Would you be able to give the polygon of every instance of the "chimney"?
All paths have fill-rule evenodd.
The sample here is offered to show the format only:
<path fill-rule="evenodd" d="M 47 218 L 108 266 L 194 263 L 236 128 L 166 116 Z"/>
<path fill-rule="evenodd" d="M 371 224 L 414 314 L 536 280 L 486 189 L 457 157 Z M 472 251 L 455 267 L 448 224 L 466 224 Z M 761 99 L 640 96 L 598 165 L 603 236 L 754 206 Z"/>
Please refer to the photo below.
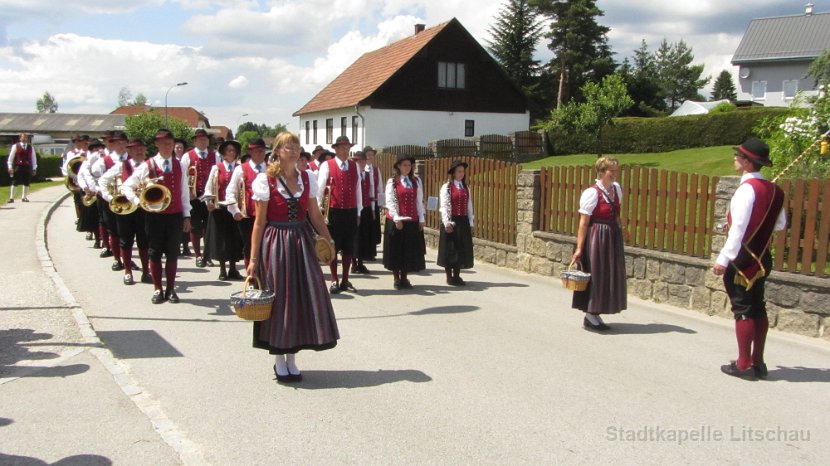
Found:
<path fill-rule="evenodd" d="M 424 31 L 425 29 L 425 24 L 415 24 L 414 29 L 414 34 L 416 35 Z"/>
<path fill-rule="evenodd" d="M 808 16 L 812 16 L 814 4 L 812 3 L 807 3 L 805 6 L 805 15 Z"/>

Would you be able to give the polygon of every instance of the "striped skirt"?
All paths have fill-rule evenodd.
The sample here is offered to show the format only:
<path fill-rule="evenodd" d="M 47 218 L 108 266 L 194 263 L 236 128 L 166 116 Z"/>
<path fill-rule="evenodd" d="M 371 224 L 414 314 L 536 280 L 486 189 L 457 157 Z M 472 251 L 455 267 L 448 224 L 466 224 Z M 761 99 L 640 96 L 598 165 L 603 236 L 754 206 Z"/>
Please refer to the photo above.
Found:
<path fill-rule="evenodd" d="M 253 347 L 267 349 L 272 354 L 291 354 L 306 349 L 319 351 L 336 347 L 339 334 L 331 301 L 316 254 L 311 229 L 306 221 L 296 222 L 269 222 L 265 229 L 260 250 L 258 276 L 263 282 L 263 287 L 275 292 L 275 298 L 270 319 L 254 323 L 253 334 Z"/>
<path fill-rule="evenodd" d="M 608 223 L 593 222 L 588 228 L 582 251 L 581 263 L 583 271 L 591 273 L 591 279 L 587 289 L 583 291 L 575 291 L 573 295 L 572 307 L 592 314 L 614 314 L 626 309 L 627 305 L 627 289 L 623 237 L 620 227 L 616 222 Z"/>

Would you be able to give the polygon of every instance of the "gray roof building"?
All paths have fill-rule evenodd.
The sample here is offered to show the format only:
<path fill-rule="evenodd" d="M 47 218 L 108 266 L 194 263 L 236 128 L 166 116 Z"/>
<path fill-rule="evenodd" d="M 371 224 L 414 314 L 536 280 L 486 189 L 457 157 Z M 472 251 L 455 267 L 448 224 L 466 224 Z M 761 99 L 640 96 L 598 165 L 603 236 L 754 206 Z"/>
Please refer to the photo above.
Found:
<path fill-rule="evenodd" d="M 54 113 L 0 113 L 0 135 L 9 135 L 14 136 L 22 132 L 37 134 L 47 134 L 56 139 L 68 138 L 76 134 L 87 134 L 94 136 L 102 134 L 107 130 L 124 129 L 126 115 L 102 114 L 76 114 Z"/>
<path fill-rule="evenodd" d="M 807 14 L 788 16 L 752 19 L 732 59 L 732 64 L 737 65 L 777 61 L 794 61 L 813 60 L 830 47 L 830 13 L 824 13 L 812 14 L 812 8 L 808 7 Z"/>

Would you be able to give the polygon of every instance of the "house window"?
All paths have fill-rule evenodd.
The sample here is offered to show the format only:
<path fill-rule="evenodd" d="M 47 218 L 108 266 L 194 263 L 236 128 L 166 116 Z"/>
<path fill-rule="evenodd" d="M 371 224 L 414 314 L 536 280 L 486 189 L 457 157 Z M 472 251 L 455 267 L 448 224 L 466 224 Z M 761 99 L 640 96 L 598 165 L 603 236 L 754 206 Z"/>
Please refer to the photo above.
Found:
<path fill-rule="evenodd" d="M 790 100 L 795 98 L 798 91 L 798 87 L 799 81 L 797 80 L 784 80 L 782 86 L 784 99 Z"/>
<path fill-rule="evenodd" d="M 466 86 L 465 78 L 466 80 L 465 64 L 461 63 L 443 62 L 438 62 L 438 88 L 457 89 L 464 89 Z"/>
<path fill-rule="evenodd" d="M 309 144 L 310 142 L 310 121 L 306 121 L 305 124 L 305 144 Z"/>
<path fill-rule="evenodd" d="M 347 132 L 347 117 L 341 117 L 341 122 L 340 120 L 341 126 L 341 135 L 345 136 Z"/>
<path fill-rule="evenodd" d="M 326 143 L 328 144 L 332 144 L 333 142 L 333 118 L 328 118 L 330 119 L 326 119 Z"/>
<path fill-rule="evenodd" d="M 317 131 L 318 133 L 318 125 L 317 120 L 313 120 L 313 131 L 312 136 L 313 140 L 312 144 L 317 144 L 318 142 Z"/>
<path fill-rule="evenodd" d="M 358 135 L 358 117 L 353 115 L 352 120 L 351 142 L 356 144 L 357 143 Z"/>
<path fill-rule="evenodd" d="M 465 120 L 465 137 L 471 137 L 475 136 L 475 124 L 474 120 Z"/>
<path fill-rule="evenodd" d="M 752 86 L 752 100 L 764 100 L 766 96 L 767 81 L 753 81 Z"/>

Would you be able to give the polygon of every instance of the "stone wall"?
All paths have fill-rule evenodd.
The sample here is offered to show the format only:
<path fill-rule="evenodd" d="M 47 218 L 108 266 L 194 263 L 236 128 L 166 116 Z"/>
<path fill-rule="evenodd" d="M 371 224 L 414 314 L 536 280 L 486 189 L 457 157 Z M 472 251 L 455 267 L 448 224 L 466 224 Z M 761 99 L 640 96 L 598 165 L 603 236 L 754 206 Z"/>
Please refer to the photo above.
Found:
<path fill-rule="evenodd" d="M 625 255 L 629 294 L 640 298 L 668 304 L 706 314 L 732 318 L 721 278 L 711 273 L 711 266 L 725 240 L 724 234 L 715 234 L 712 242 L 714 254 L 708 260 L 627 246 Z M 516 247 L 474 239 L 475 255 L 477 260 L 528 272 L 555 277 L 552 286 L 558 286 L 558 275 L 569 264 L 576 241 L 575 237 L 538 231 L 537 202 L 540 195 L 539 172 L 526 170 L 519 174 L 518 185 L 517 242 Z M 766 293 L 770 325 L 784 331 L 830 340 L 830 280 L 781 272 L 772 272 L 767 282 Z M 739 177 L 722 177 L 718 183 L 714 223 L 725 223 L 729 201 L 739 182 Z M 426 229 L 427 245 L 437 249 L 437 231 Z"/>

